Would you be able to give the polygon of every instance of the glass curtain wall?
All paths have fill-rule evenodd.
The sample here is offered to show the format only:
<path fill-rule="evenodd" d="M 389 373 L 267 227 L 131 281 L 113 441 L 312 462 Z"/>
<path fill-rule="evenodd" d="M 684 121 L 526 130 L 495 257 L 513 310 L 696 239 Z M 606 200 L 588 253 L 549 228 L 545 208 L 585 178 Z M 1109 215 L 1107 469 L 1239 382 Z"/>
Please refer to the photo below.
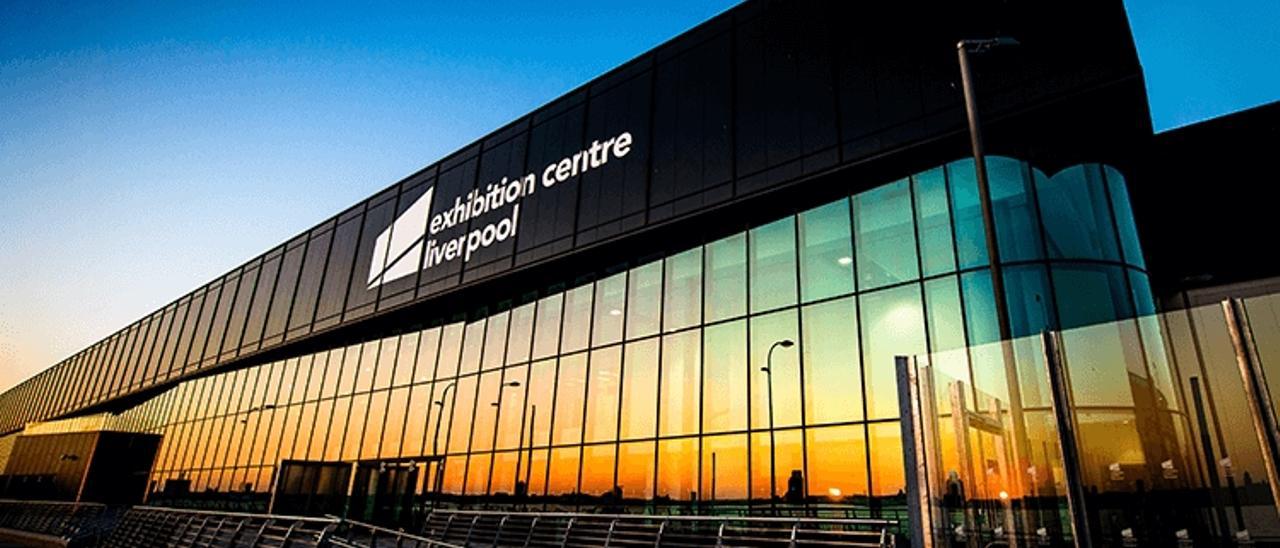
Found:
<path fill-rule="evenodd" d="M 998 337 L 972 162 L 966 159 L 927 171 L 649 262 L 461 321 L 183 383 L 174 389 L 164 443 L 155 467 L 152 502 L 180 504 L 200 500 L 266 500 L 281 461 L 401 461 L 421 465 L 415 494 L 458 502 L 538 501 L 560 509 L 575 506 L 740 508 L 833 507 L 855 515 L 900 515 L 904 485 L 893 357 L 982 345 Z M 1150 297 L 1122 175 L 1106 165 L 1079 165 L 1050 176 L 1016 159 L 992 157 L 992 190 L 1015 336 L 1110 321 L 1150 309 Z M 1008 386 L 1003 369 L 970 367 L 978 359 L 959 352 L 946 370 L 982 391 L 999 394 Z"/>

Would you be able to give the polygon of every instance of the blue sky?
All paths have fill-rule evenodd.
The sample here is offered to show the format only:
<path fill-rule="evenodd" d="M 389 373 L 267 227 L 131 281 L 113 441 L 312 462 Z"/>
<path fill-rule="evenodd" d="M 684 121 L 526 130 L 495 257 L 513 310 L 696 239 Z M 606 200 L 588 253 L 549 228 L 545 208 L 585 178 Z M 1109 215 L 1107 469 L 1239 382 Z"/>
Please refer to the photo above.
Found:
<path fill-rule="evenodd" d="M 314 3 L 178 3 L 11 1 L 0 4 L 0 389 L 12 385 L 409 173 L 734 4 L 728 1 L 653 0 L 646 2 L 412 2 L 352 7 Z M 1280 1 L 1248 0 L 1220 3 L 1185 0 L 1135 0 L 1126 2 L 1146 72 L 1155 126 L 1163 130 L 1280 98 Z"/>

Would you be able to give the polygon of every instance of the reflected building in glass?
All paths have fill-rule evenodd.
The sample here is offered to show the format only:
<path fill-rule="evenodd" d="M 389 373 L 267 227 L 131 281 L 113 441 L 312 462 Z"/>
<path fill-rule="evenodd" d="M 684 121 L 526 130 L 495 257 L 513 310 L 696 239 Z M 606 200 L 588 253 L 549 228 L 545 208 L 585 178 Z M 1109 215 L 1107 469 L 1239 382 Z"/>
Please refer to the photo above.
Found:
<path fill-rule="evenodd" d="M 135 495 L 151 504 L 397 519 L 432 505 L 693 513 L 805 511 L 901 517 L 905 486 L 895 356 L 948 355 L 937 367 L 980 393 L 1007 398 L 1010 384 L 1021 384 L 1029 416 L 1045 408 L 1031 380 L 1010 378 L 980 349 L 999 338 L 995 306 L 1007 307 L 1014 337 L 1130 319 L 1156 310 L 1128 187 L 1140 178 L 1138 150 L 1151 138 L 1140 71 L 1120 2 L 1077 6 L 931 6 L 927 16 L 902 8 L 752 1 L 730 10 L 469 145 L 175 301 L 0 396 L 0 454 L 20 455 L 22 441 L 57 423 L 74 432 L 109 428 L 159 442 L 136 457 L 150 466 Z M 954 49 L 957 38 L 996 33 L 1018 34 L 1022 47 L 980 58 L 979 87 L 988 127 L 990 191 L 1007 300 L 995 303 L 974 163 L 969 157 Z M 1124 428 L 1108 418 L 1173 400 L 1173 373 L 1138 359 L 1140 371 L 1113 363 L 1072 375 L 1080 420 L 1090 428 Z M 1082 45 L 1065 30 L 1087 25 L 1097 37 Z"/>

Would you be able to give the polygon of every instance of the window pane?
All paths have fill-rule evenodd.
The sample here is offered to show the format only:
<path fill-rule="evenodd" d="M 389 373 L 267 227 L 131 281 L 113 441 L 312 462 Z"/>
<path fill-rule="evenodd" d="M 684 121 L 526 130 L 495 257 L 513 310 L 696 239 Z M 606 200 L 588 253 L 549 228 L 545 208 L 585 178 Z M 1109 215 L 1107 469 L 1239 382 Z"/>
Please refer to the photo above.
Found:
<path fill-rule="evenodd" d="M 807 302 L 853 292 L 853 262 L 850 233 L 849 200 L 840 200 L 802 213 L 799 217 L 801 296 L 803 301 Z"/>
<path fill-rule="evenodd" d="M 799 425 L 801 421 L 799 355 L 797 346 L 785 347 L 780 343 L 790 340 L 794 344 L 798 339 L 796 310 L 792 309 L 750 319 L 752 397 L 751 422 L 754 429 L 769 428 L 769 413 L 772 408 L 775 427 Z M 772 391 L 768 390 L 770 377 L 772 377 Z M 766 367 L 770 369 L 770 374 L 763 371 Z M 774 349 L 770 360 L 770 348 Z"/>
<path fill-rule="evenodd" d="M 454 323 L 444 327 L 440 347 L 435 379 L 440 380 L 450 378 L 457 374 L 461 354 L 463 334 L 463 323 Z"/>
<path fill-rule="evenodd" d="M 570 289 L 565 295 L 565 303 L 561 346 L 560 353 L 569 353 L 587 348 L 589 342 L 591 322 L 592 300 L 594 289 L 593 283 Z"/>
<path fill-rule="evenodd" d="M 871 457 L 871 493 L 873 497 L 894 497 L 905 490 L 905 475 L 903 464 L 900 426 L 896 423 L 869 424 L 869 433 Z"/>
<path fill-rule="evenodd" d="M 1037 180 L 1036 184 L 1046 233 L 1045 237 L 1050 258 L 1102 259 L 1120 261 L 1117 239 L 1112 224 L 1106 191 L 1099 167 L 1095 165 L 1069 167 L 1049 178 Z"/>
<path fill-rule="evenodd" d="M 545 447 L 549 442 L 553 398 L 555 387 L 556 364 L 554 360 L 544 360 L 531 364 L 527 393 L 527 400 L 529 407 L 530 421 L 532 421 L 532 441 L 528 443 L 535 447 Z"/>
<path fill-rule="evenodd" d="M 363 432 L 364 432 L 360 454 L 360 459 L 372 459 L 378 457 L 381 446 L 382 437 L 385 431 L 384 426 L 389 394 L 386 390 L 372 393 L 370 400 Z"/>
<path fill-rule="evenodd" d="M 705 329 L 705 350 L 703 381 L 703 393 L 709 396 L 703 399 L 703 432 L 737 431 L 746 429 L 747 422 L 749 366 L 747 360 L 746 321 L 738 321 L 711 326 Z"/>
<path fill-rule="evenodd" d="M 749 271 L 750 275 L 750 311 L 757 312 L 769 310 L 796 303 L 796 275 L 795 222 L 793 217 L 789 217 L 751 230 L 749 235 L 750 259 Z"/>
<path fill-rule="evenodd" d="M 806 419 L 808 424 L 833 423 L 862 419 L 862 391 L 860 369 L 857 358 L 858 354 L 857 321 L 853 297 L 804 307 L 801 323 L 803 332 L 800 342 L 803 351 Z"/>
<path fill-rule="evenodd" d="M 987 158 L 993 213 L 997 230 L 997 238 L 1002 262 L 1042 259 L 1039 224 L 1032 196 L 1028 168 L 1024 163 L 1007 157 L 992 156 Z"/>
<path fill-rule="evenodd" d="M 596 347 L 620 341 L 622 337 L 623 321 L 626 304 L 626 287 L 627 277 L 625 272 L 608 277 L 596 283 L 594 311 L 593 315 L 594 323 L 592 330 L 592 345 Z"/>
<path fill-rule="evenodd" d="M 593 351 L 590 357 L 590 379 L 587 394 L 587 407 L 585 423 L 585 442 L 610 441 L 617 439 L 618 405 L 620 384 L 621 348 L 616 346 L 605 349 Z M 612 480 L 610 476 L 610 488 Z"/>
<path fill-rule="evenodd" d="M 950 276 L 925 282 L 925 297 L 926 325 L 931 355 L 929 364 L 953 379 L 970 379 L 968 360 L 968 353 L 957 350 L 965 347 L 965 327 L 961 304 L 959 284 L 956 276 Z"/>
<path fill-rule="evenodd" d="M 1132 310 L 1123 270 L 1117 267 L 1090 265 L 1059 265 L 1052 268 L 1053 281 L 1063 330 L 1132 317 Z"/>
<path fill-rule="evenodd" d="M 483 319 L 467 324 L 464 329 L 459 369 L 459 376 L 478 371 L 481 357 L 484 347 L 485 330 L 488 319 Z"/>
<path fill-rule="evenodd" d="M 581 492 L 587 496 L 604 497 L 609 496 L 613 490 L 614 482 L 614 465 L 616 444 L 609 444 L 588 446 L 584 448 L 583 453 L 581 487 Z"/>
<path fill-rule="evenodd" d="M 747 500 L 747 436 L 742 435 L 734 436 L 714 436 L 702 438 L 702 491 L 705 495 L 705 500 L 729 502 Z"/>
<path fill-rule="evenodd" d="M 656 433 L 657 375 L 658 340 L 654 339 L 626 344 L 623 367 L 621 439 L 632 439 L 653 437 Z"/>
<path fill-rule="evenodd" d="M 704 297 L 706 322 L 712 322 L 745 314 L 747 301 L 746 288 L 746 233 L 740 233 L 705 245 L 705 293 Z"/>
<path fill-rule="evenodd" d="M 868 483 L 866 475 L 866 448 L 862 425 L 818 428 L 807 430 L 808 472 L 808 493 L 814 497 L 824 497 L 828 502 L 841 503 L 852 503 L 855 496 L 862 496 L 868 494 Z"/>
<path fill-rule="evenodd" d="M 454 400 L 452 406 L 447 414 L 449 418 L 447 444 L 449 454 L 466 453 L 471 436 L 473 413 L 475 408 L 477 392 L 477 379 L 475 375 L 458 378 L 454 393 L 448 396 Z M 447 400 L 445 405 L 449 405 Z"/>
<path fill-rule="evenodd" d="M 534 334 L 533 359 L 539 359 L 556 355 L 559 349 L 559 336 L 561 324 L 561 312 L 563 300 L 563 293 L 558 293 L 538 301 Z"/>
<path fill-rule="evenodd" d="M 771 496 L 771 480 L 776 487 L 776 496 L 780 499 L 792 502 L 801 502 L 804 496 L 804 484 L 802 442 L 800 429 L 776 432 L 772 438 L 769 432 L 756 433 L 751 436 L 752 484 L 752 498 L 768 500 Z M 770 475 L 771 447 L 774 466 L 774 474 Z"/>
<path fill-rule="evenodd" d="M 481 374 L 479 382 L 479 390 L 476 400 L 476 406 L 475 417 L 473 421 L 473 437 L 470 448 L 471 452 L 480 451 L 487 451 L 492 449 L 495 432 L 498 407 L 494 404 L 499 402 L 499 387 L 501 383 L 501 371 L 491 371 Z"/>
<path fill-rule="evenodd" d="M 531 348 L 534 317 L 536 303 L 529 303 L 513 309 L 508 338 L 506 364 L 522 363 L 529 359 Z"/>
<path fill-rule="evenodd" d="M 568 448 L 556 448 L 551 451 L 550 472 L 547 494 L 551 496 L 572 494 L 577 492 L 580 447 L 575 446 Z"/>
<path fill-rule="evenodd" d="M 586 375 L 586 354 L 577 354 L 559 360 L 559 371 L 556 387 L 555 414 L 553 426 L 553 444 L 559 445 L 580 443 L 582 438 L 582 420 L 584 409 L 584 399 Z"/>
<path fill-rule="evenodd" d="M 923 274 L 929 276 L 955 270 L 955 260 L 948 201 L 943 168 L 936 168 L 913 176 L 920 250 Z"/>
<path fill-rule="evenodd" d="M 1124 177 L 1119 171 L 1110 166 L 1103 166 L 1117 226 L 1119 230 L 1120 240 L 1125 260 L 1129 264 L 1145 269 L 1145 263 L 1142 253 L 1137 230 Z"/>
<path fill-rule="evenodd" d="M 415 368 L 416 357 L 419 351 L 418 347 L 420 336 L 420 331 L 401 336 L 398 349 L 392 385 L 397 386 L 407 385 L 412 382 Z"/>
<path fill-rule="evenodd" d="M 683 501 L 692 500 L 696 497 L 698 474 L 698 438 L 684 438 L 673 440 L 660 440 L 658 444 L 659 454 L 657 484 L 657 496 Z"/>
<path fill-rule="evenodd" d="M 503 383 L 519 382 L 521 386 L 515 387 L 508 386 L 503 390 L 499 412 L 498 436 L 496 449 L 514 449 L 527 443 L 528 437 L 528 431 L 524 415 L 527 409 L 525 399 L 528 392 L 528 366 L 522 365 L 506 369 L 503 374 Z"/>
<path fill-rule="evenodd" d="M 859 289 L 865 290 L 906 281 L 917 278 L 918 271 L 912 209 L 908 182 L 906 179 L 863 192 L 853 197 L 855 241 Z"/>
<path fill-rule="evenodd" d="M 633 501 L 647 501 L 653 498 L 653 477 L 655 442 L 649 442 L 624 443 L 619 445 L 617 476 L 617 484 L 624 500 Z"/>
<path fill-rule="evenodd" d="M 698 433 L 700 360 L 701 356 L 701 330 L 692 330 L 663 337 L 659 416 L 660 435 L 665 436 Z"/>
<path fill-rule="evenodd" d="M 468 469 L 466 472 L 466 494 L 471 495 L 487 495 L 487 491 L 491 454 L 472 454 L 467 463 Z"/>
<path fill-rule="evenodd" d="M 919 286 L 913 284 L 863 296 L 860 303 L 863 350 L 864 385 L 867 401 L 868 419 L 892 418 L 898 416 L 895 357 L 917 355 L 926 352 Z"/>
<path fill-rule="evenodd" d="M 654 262 L 631 270 L 628 279 L 626 335 L 628 339 L 632 339 L 658 333 L 661 305 L 662 261 Z"/>
<path fill-rule="evenodd" d="M 486 370 L 496 369 L 502 365 L 505 357 L 505 348 L 508 337 L 507 333 L 509 317 L 509 312 L 503 312 L 489 317 L 487 321 L 481 369 Z"/>
<path fill-rule="evenodd" d="M 695 325 L 700 322 L 700 314 L 702 306 L 701 288 L 702 252 L 700 247 L 666 258 L 665 275 L 665 290 L 663 310 L 664 318 L 663 331 L 671 331 Z"/>
<path fill-rule="evenodd" d="M 518 454 L 512 451 L 494 454 L 490 484 L 490 493 L 495 496 L 510 495 L 514 493 L 517 474 Z"/>

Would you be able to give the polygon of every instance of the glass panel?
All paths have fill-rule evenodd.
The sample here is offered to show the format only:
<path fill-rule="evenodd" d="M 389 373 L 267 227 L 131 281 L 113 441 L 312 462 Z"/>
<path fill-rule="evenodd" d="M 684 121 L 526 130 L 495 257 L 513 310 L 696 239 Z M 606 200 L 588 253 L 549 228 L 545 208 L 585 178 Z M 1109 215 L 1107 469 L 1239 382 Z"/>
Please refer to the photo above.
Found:
<path fill-rule="evenodd" d="M 413 379 L 420 332 L 414 332 L 400 337 L 400 342 L 395 360 L 394 376 L 392 380 L 392 386 L 402 386 L 410 384 Z"/>
<path fill-rule="evenodd" d="M 655 444 L 651 441 L 646 442 L 624 443 L 619 445 L 617 474 L 617 484 L 623 499 L 631 501 L 639 500 L 644 501 L 651 500 L 653 496 Z"/>
<path fill-rule="evenodd" d="M 581 443 L 583 431 L 582 424 L 586 378 L 586 354 L 577 354 L 559 360 L 559 374 L 556 386 L 555 414 L 553 426 L 553 444 L 558 445 Z"/>
<path fill-rule="evenodd" d="M 490 493 L 494 496 L 506 496 L 514 493 L 517 474 L 518 454 L 514 452 L 496 453 L 493 458 L 492 472 L 490 479 Z"/>
<path fill-rule="evenodd" d="M 892 418 L 898 415 L 895 356 L 915 356 L 925 351 L 924 329 L 920 298 L 920 288 L 914 284 L 865 295 L 860 298 L 864 379 L 868 419 Z"/>
<path fill-rule="evenodd" d="M 687 434 L 696 434 L 698 430 L 698 417 L 700 401 L 699 387 L 701 348 L 701 330 L 692 330 L 685 332 L 664 336 L 661 356 L 662 366 L 660 377 L 659 433 L 663 436 Z"/>
<path fill-rule="evenodd" d="M 626 273 L 624 272 L 609 277 L 596 283 L 592 333 L 592 345 L 596 347 L 620 341 L 623 334 L 623 321 L 626 304 Z"/>
<path fill-rule="evenodd" d="M 804 303 L 853 292 L 854 287 L 849 204 L 848 200 L 841 200 L 801 213 L 799 219 L 801 296 Z"/>
<path fill-rule="evenodd" d="M 1110 166 L 1102 166 L 1107 183 L 1125 261 L 1129 264 L 1142 268 L 1146 267 L 1141 248 L 1140 242 L 1124 177 L 1119 171 Z"/>
<path fill-rule="evenodd" d="M 853 197 L 853 220 L 859 289 L 866 290 L 919 278 L 910 190 L 906 179 L 863 192 Z"/>
<path fill-rule="evenodd" d="M 617 439 L 621 361 L 621 347 L 615 346 L 605 349 L 593 351 L 590 357 L 589 384 L 587 391 L 587 406 L 585 424 L 585 442 L 611 441 Z M 608 487 L 612 488 L 612 475 L 610 475 Z"/>
<path fill-rule="evenodd" d="M 451 378 L 457 374 L 461 355 L 464 325 L 460 323 L 453 323 L 443 327 L 442 337 L 436 369 L 435 380 L 441 380 Z"/>
<path fill-rule="evenodd" d="M 869 492 L 866 470 L 866 449 L 863 427 L 859 425 L 818 428 L 806 430 L 808 458 L 808 492 L 811 497 L 818 498 L 826 502 L 852 504 L 856 497 L 864 496 Z"/>
<path fill-rule="evenodd" d="M 496 444 L 497 449 L 512 449 L 524 445 L 527 439 L 527 428 L 524 422 L 527 407 L 525 401 L 528 385 L 528 366 L 522 365 L 506 369 L 503 373 L 503 383 L 519 382 L 521 386 L 515 387 L 507 386 L 502 392 L 499 414 L 498 436 Z"/>
<path fill-rule="evenodd" d="M 483 319 L 478 321 L 467 324 L 464 330 L 459 369 L 459 374 L 463 375 L 478 371 L 481 357 L 484 347 L 484 338 L 487 319 Z"/>
<path fill-rule="evenodd" d="M 900 425 L 894 422 L 868 425 L 870 445 L 871 479 L 872 497 L 891 497 L 898 496 L 905 491 L 905 475 L 903 464 Z"/>
<path fill-rule="evenodd" d="M 401 456 L 401 442 L 407 422 L 409 388 L 398 388 L 390 392 L 386 414 L 385 427 L 382 433 L 381 445 L 377 455 L 381 458 L 392 458 Z"/>
<path fill-rule="evenodd" d="M 505 348 L 508 337 L 509 312 L 503 312 L 489 317 L 487 321 L 481 368 L 485 370 L 496 369 L 502 365 L 505 357 Z"/>
<path fill-rule="evenodd" d="M 750 310 L 755 313 L 795 304 L 797 287 L 795 220 L 792 216 L 754 229 L 749 232 L 750 276 Z"/>
<path fill-rule="evenodd" d="M 555 387 L 556 364 L 554 360 L 545 360 L 533 363 L 530 367 L 530 371 L 527 394 L 530 418 L 533 424 L 531 446 L 537 447 L 549 445 L 550 427 L 553 408 L 553 398 Z"/>
<path fill-rule="evenodd" d="M 382 438 L 385 432 L 384 428 L 389 394 L 386 390 L 377 392 L 371 395 L 364 428 L 360 454 L 360 458 L 365 459 L 378 458 L 382 445 Z"/>
<path fill-rule="evenodd" d="M 490 371 L 480 375 L 479 390 L 476 400 L 476 409 L 472 427 L 473 431 L 473 437 L 470 448 L 471 452 L 492 450 L 493 446 L 500 394 L 501 376 L 501 371 Z"/>
<path fill-rule="evenodd" d="M 612 444 L 585 446 L 583 453 L 581 486 L 580 491 L 588 496 L 607 497 L 613 492 L 614 482 L 614 471 L 616 446 Z"/>
<path fill-rule="evenodd" d="M 819 424 L 862 420 L 861 373 L 857 358 L 858 354 L 857 319 L 853 297 L 804 307 L 801 319 L 803 331 L 800 342 L 803 354 L 805 395 L 805 417 L 808 424 Z"/>
<path fill-rule="evenodd" d="M 658 333 L 661 310 L 662 261 L 657 261 L 631 270 L 628 277 L 626 336 L 629 340 Z"/>
<path fill-rule="evenodd" d="M 509 328 L 506 363 L 511 364 L 526 362 L 530 356 L 536 303 L 529 303 L 516 308 L 512 311 L 511 324 Z"/>
<path fill-rule="evenodd" d="M 664 318 L 663 331 L 672 331 L 699 324 L 702 305 L 702 248 L 695 248 L 666 258 L 665 275 L 665 290 L 663 310 Z"/>
<path fill-rule="evenodd" d="M 703 393 L 709 396 L 703 400 L 703 432 L 737 431 L 746 429 L 747 424 L 749 365 L 747 361 L 746 321 L 740 320 L 734 322 L 706 327 L 704 340 L 705 348 L 703 380 Z"/>
<path fill-rule="evenodd" d="M 786 347 L 784 341 L 790 341 L 794 345 L 798 339 L 797 312 L 792 309 L 750 319 L 751 358 L 752 392 L 751 422 L 754 429 L 768 428 L 770 424 L 770 411 L 772 411 L 774 426 L 779 427 L 801 424 L 801 389 L 798 347 Z M 772 376 L 772 391 L 768 384 Z"/>
<path fill-rule="evenodd" d="M 804 496 L 805 480 L 804 482 L 801 430 L 789 430 L 773 433 L 765 432 L 753 434 L 751 451 L 752 471 L 752 498 L 769 500 L 772 495 L 790 502 L 801 502 Z M 774 463 L 772 476 L 770 472 L 770 461 Z M 776 487 L 776 492 L 771 490 L 771 482 Z"/>
<path fill-rule="evenodd" d="M 913 176 L 916 210 L 916 218 L 923 275 L 930 276 L 955 270 L 956 266 L 947 193 L 943 168 L 936 168 Z"/>
<path fill-rule="evenodd" d="M 491 454 L 473 454 L 468 461 L 468 468 L 466 476 L 466 494 L 471 495 L 483 495 L 487 494 L 489 474 L 489 467 L 491 458 Z"/>
<path fill-rule="evenodd" d="M 1051 268 L 1062 329 L 1071 329 L 1076 327 L 1133 317 L 1124 271 L 1118 267 L 1082 265 L 1056 265 Z"/>
<path fill-rule="evenodd" d="M 1117 237 L 1113 228 L 1106 188 L 1098 165 L 1071 166 L 1047 179 L 1041 178 L 1036 183 L 1045 230 L 1046 242 L 1050 258 L 1096 259 L 1120 261 Z"/>
<path fill-rule="evenodd" d="M 1042 257 L 1039 223 L 1033 201 L 1028 168 L 1024 163 L 1007 157 L 989 156 L 987 162 L 998 243 L 1002 262 L 1038 259 Z"/>
<path fill-rule="evenodd" d="M 748 484 L 747 436 L 742 435 L 734 436 L 710 436 L 702 439 L 702 479 L 701 488 L 706 500 L 713 502 L 721 501 L 726 502 L 747 500 Z"/>
<path fill-rule="evenodd" d="M 549 496 L 573 494 L 577 492 L 580 447 L 558 448 L 551 450 L 550 467 L 550 474 L 547 493 Z"/>
<path fill-rule="evenodd" d="M 658 366 L 658 342 L 655 338 L 643 341 L 627 344 L 625 348 L 623 371 L 621 413 L 621 439 L 649 438 L 655 436 L 658 393 L 657 388 Z"/>
<path fill-rule="evenodd" d="M 561 314 L 563 299 L 563 294 L 559 293 L 538 301 L 533 346 L 533 359 L 539 359 L 556 355 L 559 350 L 559 336 L 561 324 Z"/>
<path fill-rule="evenodd" d="M 740 316 L 746 313 L 747 298 L 746 279 L 746 233 L 740 233 L 705 245 L 705 289 L 704 300 L 706 321 L 711 322 Z"/>
<path fill-rule="evenodd" d="M 657 496 L 682 501 L 695 500 L 698 478 L 698 438 L 684 438 L 672 440 L 659 440 L 658 445 L 658 454 Z"/>
<path fill-rule="evenodd" d="M 566 292 L 560 353 L 570 353 L 587 348 L 590 338 L 592 299 L 594 288 L 593 284 L 587 284 L 572 289 Z"/>
<path fill-rule="evenodd" d="M 454 402 L 452 408 L 447 414 L 450 418 L 448 426 L 449 430 L 447 440 L 448 453 L 454 454 L 466 452 L 470 440 L 473 415 L 476 405 L 477 379 L 475 375 L 458 378 L 454 394 L 450 395 Z"/>
<path fill-rule="evenodd" d="M 414 383 L 429 382 L 435 378 L 438 353 L 440 349 L 442 328 L 436 327 L 421 332 L 421 339 L 418 346 L 414 377 Z"/>

